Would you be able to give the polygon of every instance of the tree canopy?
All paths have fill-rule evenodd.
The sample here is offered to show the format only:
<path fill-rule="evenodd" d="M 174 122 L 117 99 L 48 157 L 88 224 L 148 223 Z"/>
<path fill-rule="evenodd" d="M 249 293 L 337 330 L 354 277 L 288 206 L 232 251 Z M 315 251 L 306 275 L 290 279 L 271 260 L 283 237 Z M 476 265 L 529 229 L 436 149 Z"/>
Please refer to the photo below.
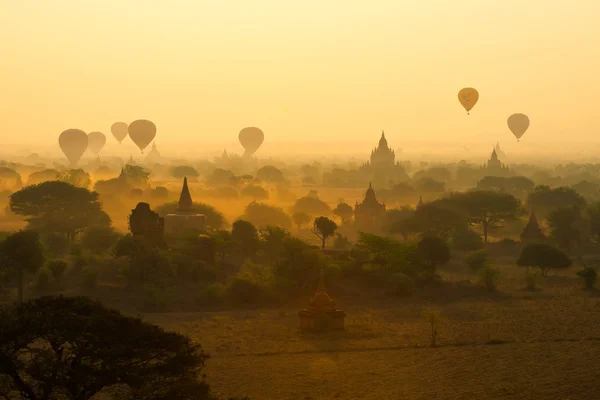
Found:
<path fill-rule="evenodd" d="M 193 207 L 197 213 L 205 215 L 207 228 L 208 227 L 216 230 L 224 228 L 227 223 L 223 214 L 214 207 L 208 204 L 194 202 Z M 155 208 L 155 212 L 159 214 L 162 217 L 168 214 L 175 213 L 178 207 L 178 202 L 169 202 L 161 205 Z"/>
<path fill-rule="evenodd" d="M 538 217 L 545 218 L 554 210 L 558 208 L 577 206 L 583 209 L 586 204 L 586 200 L 572 188 L 566 187 L 551 188 L 548 186 L 540 185 L 542 186 L 536 186 L 533 192 L 529 194 L 527 201 L 527 208 L 535 210 Z"/>
<path fill-rule="evenodd" d="M 487 243 L 489 229 L 507 220 L 514 219 L 521 210 L 521 203 L 511 194 L 492 191 L 471 191 L 465 193 L 455 194 L 449 198 L 449 201 L 454 203 L 461 207 L 467 212 L 471 224 L 478 224 L 482 226 L 484 239 Z"/>
<path fill-rule="evenodd" d="M 202 380 L 202 370 L 207 357 L 200 346 L 181 334 L 167 332 L 157 326 L 146 323 L 136 318 L 127 317 L 86 298 L 42 297 L 17 306 L 13 306 L 0 310 L 0 397 L 8 399 L 68 399 L 87 400 L 100 393 L 123 398 L 150 399 L 208 399 L 210 386 Z"/>
<path fill-rule="evenodd" d="M 524 266 L 539 267 L 543 276 L 552 268 L 567 268 L 573 264 L 565 252 L 551 245 L 545 244 L 530 244 L 524 247 L 517 261 L 518 266 Z"/>
<path fill-rule="evenodd" d="M 109 216 L 103 211 L 98 193 L 90 191 L 86 188 L 76 187 L 68 183 L 59 181 L 50 181 L 26 187 L 10 196 L 10 207 L 12 212 L 19 215 L 25 216 L 30 228 L 46 233 L 52 232 L 62 234 L 72 240 L 75 235 L 87 228 L 93 226 L 109 226 L 111 222 Z"/>
<path fill-rule="evenodd" d="M 313 228 L 313 232 L 322 242 L 322 249 L 324 249 L 326 241 L 329 237 L 333 236 L 338 228 L 337 224 L 333 221 L 327 218 L 322 216 L 315 219 Z"/>
<path fill-rule="evenodd" d="M 260 227 L 275 226 L 281 227 L 287 229 L 291 229 L 292 225 L 291 217 L 281 208 L 258 202 L 252 202 L 247 205 L 242 218 Z"/>

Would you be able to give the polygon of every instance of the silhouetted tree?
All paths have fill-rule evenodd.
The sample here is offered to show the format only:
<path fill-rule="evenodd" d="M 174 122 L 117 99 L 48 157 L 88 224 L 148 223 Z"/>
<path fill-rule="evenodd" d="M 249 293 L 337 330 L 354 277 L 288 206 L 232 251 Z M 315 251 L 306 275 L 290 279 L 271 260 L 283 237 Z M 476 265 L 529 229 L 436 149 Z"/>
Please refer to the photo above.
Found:
<path fill-rule="evenodd" d="M 580 209 L 576 206 L 572 207 L 558 208 L 551 212 L 548 217 L 548 222 L 551 229 L 551 235 L 552 237 L 560 247 L 566 251 L 570 251 L 573 244 L 580 245 L 583 233 L 584 224 Z"/>
<path fill-rule="evenodd" d="M 260 244 L 257 229 L 252 223 L 244 220 L 238 220 L 232 224 L 231 238 L 234 248 L 246 258 L 253 257 L 258 250 Z"/>
<path fill-rule="evenodd" d="M 293 207 L 293 212 L 303 212 L 309 215 L 313 216 L 317 215 L 326 216 L 331 214 L 331 210 L 329 206 L 323 201 L 318 198 L 319 197 L 309 195 L 298 199 L 295 203 Z"/>
<path fill-rule="evenodd" d="M 256 174 L 256 178 L 261 181 L 278 184 L 286 182 L 282 172 L 276 167 L 267 165 L 257 170 Z"/>
<path fill-rule="evenodd" d="M 443 265 L 449 262 L 451 257 L 449 248 L 445 241 L 441 238 L 436 236 L 425 236 L 417 244 L 421 258 L 425 263 L 427 265 L 433 270 L 439 265 Z"/>
<path fill-rule="evenodd" d="M 58 180 L 59 174 L 58 170 L 52 169 L 46 169 L 41 171 L 37 171 L 30 174 L 27 180 L 27 184 L 28 186 L 41 183 L 45 181 L 51 181 Z"/>
<path fill-rule="evenodd" d="M 537 186 L 534 190 L 528 197 L 527 204 L 527 208 L 535 210 L 536 215 L 541 218 L 545 218 L 554 210 L 558 208 L 577 206 L 582 209 L 585 207 L 586 203 L 585 199 L 573 189 L 568 187 L 560 187 L 552 189 L 548 186 Z"/>
<path fill-rule="evenodd" d="M 223 185 L 232 184 L 235 179 L 235 175 L 231 171 L 225 170 L 221 168 L 216 168 L 211 174 L 207 176 L 206 180 L 208 185 Z"/>
<path fill-rule="evenodd" d="M 445 192 L 445 182 L 440 182 L 429 177 L 424 177 L 419 179 L 414 182 L 416 190 L 422 193 L 441 193 Z"/>
<path fill-rule="evenodd" d="M 71 241 L 75 236 L 86 228 L 93 226 L 109 226 L 111 221 L 107 214 L 103 211 L 97 193 L 59 181 L 49 181 L 36 185 L 28 186 L 21 190 L 12 194 L 10 198 L 10 206 L 13 213 L 25 216 L 30 228 L 45 233 L 53 232 L 63 234 Z"/>
<path fill-rule="evenodd" d="M 290 236 L 290 233 L 285 229 L 275 226 L 267 226 L 259 229 L 259 233 L 262 244 L 262 248 L 270 262 L 272 264 L 279 261 L 282 256 L 284 249 L 284 242 L 286 238 Z"/>
<path fill-rule="evenodd" d="M 91 184 L 91 178 L 90 174 L 86 172 L 82 169 L 68 169 L 63 171 L 59 172 L 58 176 L 58 180 L 65 182 L 77 187 L 85 188 L 89 188 Z"/>
<path fill-rule="evenodd" d="M 94 254 L 99 255 L 103 254 L 113 247 L 119 238 L 119 234 L 111 227 L 91 227 L 84 231 L 81 239 L 81 243 L 83 247 L 89 250 Z"/>
<path fill-rule="evenodd" d="M 323 249 L 325 248 L 326 240 L 330 237 L 334 235 L 338 227 L 335 222 L 325 217 L 319 217 L 315 219 L 312 232 L 323 242 L 321 248 Z"/>
<path fill-rule="evenodd" d="M 481 225 L 483 230 L 484 240 L 487 243 L 489 229 L 499 224 L 504 221 L 514 219 L 521 209 L 519 200 L 510 194 L 491 191 L 472 191 L 453 196 L 451 201 L 455 202 L 467 212 L 471 223 Z"/>
<path fill-rule="evenodd" d="M 333 211 L 335 215 L 337 215 L 342 220 L 342 224 L 345 224 L 349 222 L 352 218 L 354 214 L 353 208 L 348 204 L 344 202 L 340 203 L 339 203 Z"/>
<path fill-rule="evenodd" d="M 407 220 L 401 222 L 392 230 L 401 234 L 403 230 L 417 232 L 426 235 L 436 235 L 447 239 L 454 231 L 466 228 L 468 224 L 468 220 L 466 216 L 455 208 L 442 201 L 435 201 L 437 202 L 427 203 L 417 208 Z"/>
<path fill-rule="evenodd" d="M 193 167 L 189 166 L 176 166 L 171 168 L 170 172 L 172 177 L 180 179 L 182 179 L 185 177 L 192 178 L 196 178 L 200 175 L 199 174 Z"/>
<path fill-rule="evenodd" d="M 570 267 L 572 263 L 566 253 L 556 247 L 546 244 L 530 244 L 524 247 L 517 261 L 517 265 L 526 267 L 530 266 L 539 268 L 543 276 L 547 275 L 550 269 L 555 268 L 566 268 Z"/>
<path fill-rule="evenodd" d="M 5 238 L 0 244 L 0 266 L 6 269 L 7 276 L 11 278 L 16 282 L 18 290 L 18 301 L 20 304 L 23 300 L 24 277 L 25 273 L 34 273 L 44 265 L 44 251 L 37 232 L 30 230 L 23 230 L 14 233 Z"/>
<path fill-rule="evenodd" d="M 296 225 L 298 229 L 301 229 L 301 227 L 309 222 L 310 222 L 311 218 L 307 213 L 296 211 L 292 216 L 293 221 Z"/>
<path fill-rule="evenodd" d="M 592 203 L 588 209 L 589 223 L 590 234 L 598 241 L 600 241 L 600 202 Z"/>
<path fill-rule="evenodd" d="M 244 196 L 250 197 L 254 200 L 265 200 L 269 198 L 269 193 L 267 190 L 260 186 L 256 185 L 248 185 L 242 189 L 241 194 Z"/>
<path fill-rule="evenodd" d="M 42 297 L 20 305 L 0 310 L 0 330 L 2 337 L 0 344 L 0 392 L 4 398 L 36 400 L 47 399 L 88 400 L 101 393 L 114 398 L 159 399 L 209 399 L 209 385 L 202 380 L 202 371 L 207 357 L 200 346 L 181 334 L 167 332 L 158 327 L 109 309 L 86 298 Z"/>
<path fill-rule="evenodd" d="M 247 206 L 242 217 L 243 219 L 248 221 L 257 226 L 263 227 L 270 226 L 278 226 L 289 230 L 292 226 L 292 222 L 290 216 L 281 208 L 262 203 L 254 202 L 250 202 Z"/>
<path fill-rule="evenodd" d="M 123 172 L 125 176 L 127 181 L 131 184 L 135 186 L 146 186 L 148 183 L 150 175 L 150 172 L 140 166 L 132 165 L 128 164 L 124 166 Z"/>

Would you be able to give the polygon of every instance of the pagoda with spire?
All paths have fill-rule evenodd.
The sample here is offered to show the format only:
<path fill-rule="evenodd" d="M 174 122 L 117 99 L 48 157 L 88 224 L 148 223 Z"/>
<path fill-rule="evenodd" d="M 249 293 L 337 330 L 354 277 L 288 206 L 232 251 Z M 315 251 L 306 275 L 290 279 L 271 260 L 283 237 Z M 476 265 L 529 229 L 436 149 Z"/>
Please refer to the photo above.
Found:
<path fill-rule="evenodd" d="M 498 152 L 496 151 L 496 147 L 494 147 L 492 152 L 490 158 L 486 164 L 481 167 L 486 177 L 487 176 L 508 176 L 512 174 L 508 166 L 502 163 L 498 156 Z"/>
<path fill-rule="evenodd" d="M 147 162 L 154 163 L 160 161 L 161 157 L 161 156 L 157 149 L 156 144 L 157 143 L 153 142 L 151 150 L 147 155 L 145 159 Z"/>
<path fill-rule="evenodd" d="M 365 198 L 360 204 L 356 202 L 354 211 L 356 227 L 360 230 L 366 232 L 379 232 L 386 214 L 386 208 L 385 203 L 379 203 L 377 199 L 371 183 L 369 183 L 369 186 L 365 194 Z"/>
<path fill-rule="evenodd" d="M 383 130 L 377 147 L 372 150 L 369 161 L 363 164 L 360 168 L 361 171 L 368 174 L 370 179 L 374 181 L 378 187 L 383 187 L 390 182 L 395 182 L 406 181 L 409 179 L 407 174 L 403 167 L 397 162 L 395 153 L 388 144 L 384 131 Z"/>
<path fill-rule="evenodd" d="M 307 331 L 317 331 L 340 330 L 344 330 L 344 323 L 345 313 L 341 310 L 337 308 L 336 303 L 332 300 L 327 291 L 325 284 L 324 272 L 321 269 L 319 284 L 316 293 L 309 302 L 308 308 L 301 310 L 298 314 L 300 318 L 300 329 Z"/>
<path fill-rule="evenodd" d="M 177 208 L 174 214 L 167 214 L 164 221 L 165 233 L 173 235 L 177 235 L 192 231 L 196 231 L 200 233 L 204 232 L 206 228 L 206 219 L 205 215 L 197 213 L 193 206 L 193 202 L 191 196 L 188 186 L 187 178 L 185 176 Z"/>
<path fill-rule="evenodd" d="M 528 223 L 520 235 L 521 243 L 540 243 L 546 241 L 547 239 L 540 226 L 535 215 L 534 211 L 532 210 Z"/>

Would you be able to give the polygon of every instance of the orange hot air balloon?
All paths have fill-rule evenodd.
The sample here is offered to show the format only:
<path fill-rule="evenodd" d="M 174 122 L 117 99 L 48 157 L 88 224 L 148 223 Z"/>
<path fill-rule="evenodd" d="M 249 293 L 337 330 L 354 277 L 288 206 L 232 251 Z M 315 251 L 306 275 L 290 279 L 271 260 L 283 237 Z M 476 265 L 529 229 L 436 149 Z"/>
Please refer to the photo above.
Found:
<path fill-rule="evenodd" d="M 131 123 L 128 128 L 128 132 L 130 137 L 133 141 L 140 149 L 142 154 L 144 149 L 154 140 L 156 133 L 157 129 L 155 124 L 148 120 L 137 120 Z"/>
<path fill-rule="evenodd" d="M 262 144 L 264 140 L 264 134 L 262 130 L 258 128 L 254 127 L 248 127 L 241 130 L 238 137 L 241 144 L 245 150 L 245 155 L 251 155 L 255 153 L 259 149 Z"/>
<path fill-rule="evenodd" d="M 115 122 L 111 127 L 111 132 L 118 142 L 120 143 L 124 140 L 128 133 L 128 125 L 124 122 Z"/>
<path fill-rule="evenodd" d="M 525 114 L 517 113 L 510 116 L 507 121 L 509 128 L 513 134 L 517 138 L 518 142 L 527 130 L 530 124 L 529 118 Z"/>
<path fill-rule="evenodd" d="M 88 147 L 88 135 L 84 131 L 77 129 L 70 129 L 62 132 L 59 137 L 59 146 L 72 165 L 75 166 Z"/>
<path fill-rule="evenodd" d="M 475 106 L 479 98 L 479 94 L 477 90 L 473 88 L 462 88 L 458 94 L 458 99 L 469 115 L 470 110 Z"/>
<path fill-rule="evenodd" d="M 88 149 L 93 153 L 97 155 L 102 149 L 104 146 L 106 142 L 106 137 L 103 133 L 99 132 L 95 131 L 97 132 L 92 132 L 88 134 Z"/>

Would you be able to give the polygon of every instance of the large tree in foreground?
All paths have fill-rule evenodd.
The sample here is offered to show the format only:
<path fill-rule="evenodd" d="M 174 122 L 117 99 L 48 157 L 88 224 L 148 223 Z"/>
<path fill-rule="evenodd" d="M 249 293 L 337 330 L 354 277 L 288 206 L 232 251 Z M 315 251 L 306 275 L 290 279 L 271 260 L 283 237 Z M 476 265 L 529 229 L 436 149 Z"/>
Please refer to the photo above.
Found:
<path fill-rule="evenodd" d="M 90 399 L 100 392 L 113 398 L 136 399 L 208 399 L 209 386 L 202 380 L 202 369 L 207 358 L 199 344 L 193 344 L 186 336 L 165 331 L 158 327 L 109 309 L 86 298 L 43 297 L 26 303 L 0 310 L 0 398 L 37 400 L 44 399 Z"/>
<path fill-rule="evenodd" d="M 28 186 L 10 196 L 10 210 L 16 214 L 25 216 L 30 228 L 46 233 L 59 233 L 71 240 L 79 233 L 90 226 L 109 226 L 111 222 L 109 217 L 102 209 L 98 194 L 85 188 L 77 187 L 65 182 L 57 181 L 48 181 L 36 185 Z"/>

